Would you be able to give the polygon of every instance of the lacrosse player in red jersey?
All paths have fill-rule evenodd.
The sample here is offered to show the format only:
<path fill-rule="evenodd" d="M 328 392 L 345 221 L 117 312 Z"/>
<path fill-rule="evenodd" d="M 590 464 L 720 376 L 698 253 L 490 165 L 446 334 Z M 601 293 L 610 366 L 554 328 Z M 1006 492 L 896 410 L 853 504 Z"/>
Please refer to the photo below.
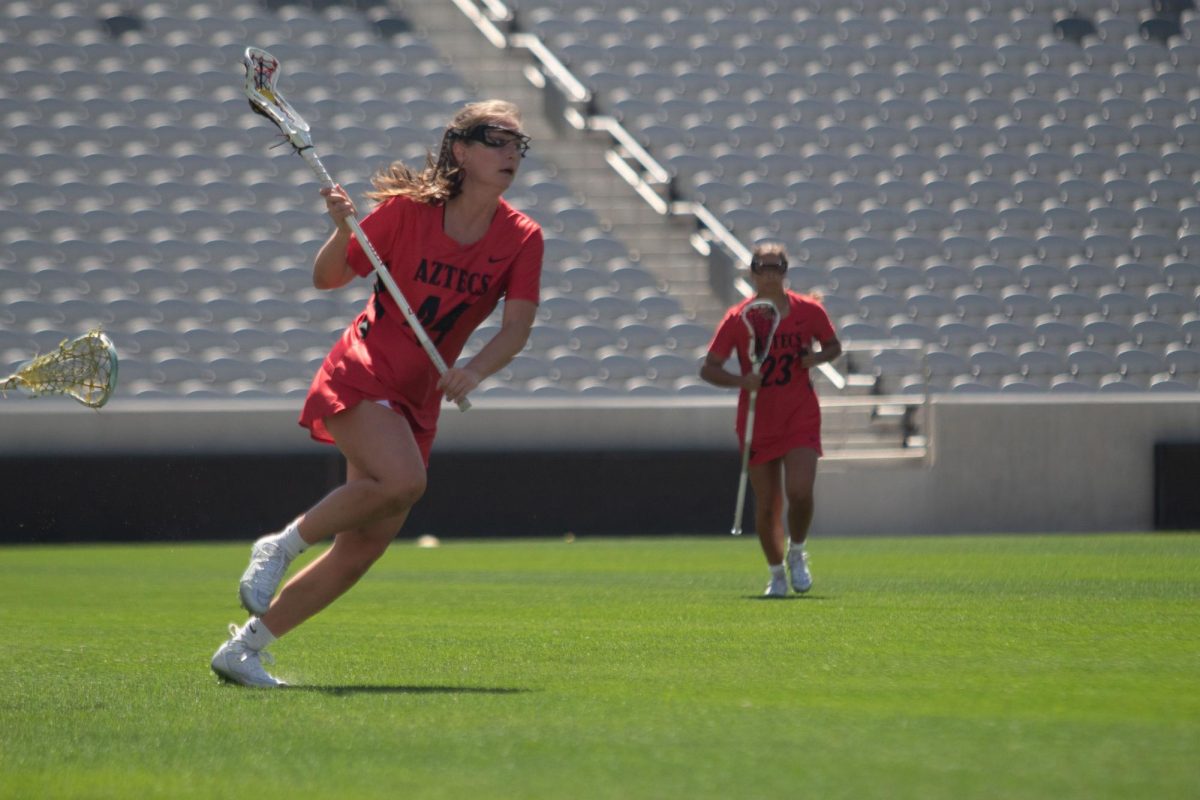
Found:
<path fill-rule="evenodd" d="M 212 668 L 220 677 L 244 685 L 270 687 L 283 683 L 266 672 L 259 659 L 265 647 L 320 611 L 353 586 L 388 547 L 425 488 L 427 464 L 443 397 L 457 403 L 523 348 L 535 319 L 543 254 L 541 227 L 501 198 L 513 182 L 530 140 L 521 130 L 519 109 L 509 102 L 493 100 L 466 105 L 446 128 L 436 160 L 431 153 L 422 172 L 396 162 L 373 178 L 375 209 L 360 224 L 450 369 L 441 377 L 391 297 L 379 284 L 363 310 L 344 331 L 315 377 L 299 418 L 315 440 L 336 444 L 347 460 L 346 481 L 280 532 L 257 540 L 238 590 L 243 605 L 253 616 L 213 655 Z M 314 258 L 314 285 L 333 290 L 372 273 L 372 265 L 347 223 L 356 208 L 341 186 L 320 190 L 336 228 Z M 454 366 L 467 339 L 504 298 L 501 328 L 465 365 Z M 333 544 L 274 595 L 293 558 L 309 546 L 332 537 Z"/>
<path fill-rule="evenodd" d="M 843 350 L 826 312 L 817 298 L 787 290 L 784 282 L 788 261 L 785 247 L 775 242 L 757 245 L 752 254 L 750 279 L 757 295 L 731 308 L 718 326 L 699 375 L 713 385 L 740 389 L 736 428 L 740 442 L 744 442 L 751 393 L 757 393 L 756 416 L 749 446 L 749 477 L 755 498 L 755 524 L 771 575 L 765 597 L 785 597 L 788 593 L 788 571 L 794 591 L 804 593 L 813 585 L 805 545 L 814 509 L 813 490 L 821 444 L 819 403 L 808 370 L 837 358 Z M 756 300 L 769 300 L 780 313 L 758 375 L 751 368 L 751 333 L 741 319 L 743 309 Z M 736 351 L 741 373 L 731 373 L 724 366 Z M 783 519 L 784 496 L 788 504 L 786 534 Z"/>

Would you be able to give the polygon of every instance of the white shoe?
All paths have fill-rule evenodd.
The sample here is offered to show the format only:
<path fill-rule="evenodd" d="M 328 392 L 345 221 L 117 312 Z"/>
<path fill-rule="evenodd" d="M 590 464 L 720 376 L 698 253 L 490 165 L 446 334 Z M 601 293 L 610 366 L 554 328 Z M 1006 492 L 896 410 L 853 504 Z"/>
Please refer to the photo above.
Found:
<path fill-rule="evenodd" d="M 811 573 L 809 569 L 807 552 L 802 547 L 792 546 L 787 553 L 787 562 L 792 588 L 798 593 L 807 593 L 811 588 L 813 583 Z"/>
<path fill-rule="evenodd" d="M 770 598 L 784 598 L 788 596 L 788 587 L 786 577 L 772 577 L 765 590 L 763 596 Z"/>
<path fill-rule="evenodd" d="M 265 658 L 269 664 L 274 664 L 274 660 L 268 652 L 252 650 L 243 642 L 236 638 L 237 628 L 236 624 L 230 624 L 231 638 L 218 648 L 211 661 L 211 669 L 222 679 L 245 686 L 260 688 L 271 688 L 287 686 L 286 683 L 271 676 L 262 666 L 261 659 Z"/>
<path fill-rule="evenodd" d="M 288 568 L 292 558 L 286 554 L 282 545 L 275 541 L 276 534 L 272 534 L 258 539 L 253 545 L 249 564 L 241 578 L 239 588 L 239 595 L 242 606 L 252 614 L 260 616 L 268 610 L 272 598 Z"/>

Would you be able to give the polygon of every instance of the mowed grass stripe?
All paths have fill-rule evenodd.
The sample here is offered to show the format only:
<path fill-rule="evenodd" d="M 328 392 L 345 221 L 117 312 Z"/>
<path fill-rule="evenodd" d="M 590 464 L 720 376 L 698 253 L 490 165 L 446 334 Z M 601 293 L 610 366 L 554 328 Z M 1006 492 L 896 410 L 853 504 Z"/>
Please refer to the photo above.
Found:
<path fill-rule="evenodd" d="M 1200 672 L 1200 537 L 1138 533 L 1126 536 L 995 536 L 813 540 L 813 593 L 787 601 L 759 601 L 766 572 L 753 537 L 462 541 L 429 551 L 398 543 L 350 595 L 274 646 L 278 673 L 301 688 L 269 693 L 218 685 L 206 666 L 229 621 L 241 621 L 234 590 L 247 545 L 0 547 L 0 650 L 10 668 L 0 677 L 0 797 L 212 797 L 244 792 L 329 797 L 628 798 L 822 796 L 827 797 L 1064 798 L 1191 797 L 1200 794 Z"/>

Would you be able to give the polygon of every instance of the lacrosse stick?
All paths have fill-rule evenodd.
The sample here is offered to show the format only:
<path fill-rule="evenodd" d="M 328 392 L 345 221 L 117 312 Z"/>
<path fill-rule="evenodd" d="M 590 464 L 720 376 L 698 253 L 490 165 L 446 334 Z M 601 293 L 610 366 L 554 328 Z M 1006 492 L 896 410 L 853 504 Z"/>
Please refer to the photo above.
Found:
<path fill-rule="evenodd" d="M 749 340 L 751 369 L 752 374 L 759 375 L 762 363 L 767 357 L 775 331 L 780 321 L 780 312 L 773 302 L 766 300 L 757 300 L 748 304 L 741 313 L 741 317 L 750 335 Z M 757 391 L 750 391 L 749 402 L 743 440 L 741 466 L 734 520 L 731 534 L 736 536 L 742 534 L 742 521 L 746 492 L 750 451 L 754 426 Z"/>
<path fill-rule="evenodd" d="M 267 118 L 277 126 L 297 153 L 301 155 L 325 188 L 334 187 L 335 183 L 315 151 L 309 125 L 276 90 L 276 81 L 280 72 L 280 62 L 264 50 L 248 46 L 243 57 L 246 74 L 244 90 L 253 111 Z M 350 216 L 347 222 L 370 261 L 376 274 L 391 296 L 439 373 L 444 376 L 448 369 L 445 361 L 430 339 L 405 297 L 365 234 L 355 216 Z M 469 401 L 464 398 L 456 402 L 461 411 L 471 408 Z"/>
<path fill-rule="evenodd" d="M 73 340 L 63 340 L 55 350 L 38 356 L 22 366 L 12 375 L 0 380 L 0 395 L 11 389 L 21 389 L 33 396 L 48 395 L 67 395 L 87 406 L 97 409 L 105 405 L 115 388 L 118 371 L 118 357 L 111 341 L 99 329 L 95 329 Z"/>

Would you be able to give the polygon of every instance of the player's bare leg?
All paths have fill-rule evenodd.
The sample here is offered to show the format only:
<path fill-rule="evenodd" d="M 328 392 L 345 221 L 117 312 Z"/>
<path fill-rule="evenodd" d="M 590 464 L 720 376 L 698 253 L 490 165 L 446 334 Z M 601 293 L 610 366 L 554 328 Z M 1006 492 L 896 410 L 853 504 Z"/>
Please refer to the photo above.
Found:
<path fill-rule="evenodd" d="M 260 665 L 265 647 L 329 605 L 354 585 L 386 550 L 425 488 L 425 470 L 421 453 L 406 419 L 375 403 L 364 403 L 326 420 L 327 427 L 347 460 L 347 483 L 332 492 L 281 534 L 260 539 L 254 548 L 250 567 L 243 579 L 241 594 L 254 616 L 240 629 L 234 626 L 230 638 L 213 657 L 212 668 L 221 678 L 249 686 L 270 687 L 283 685 Z M 273 600 L 274 591 L 294 553 L 285 553 L 284 539 L 297 535 L 310 544 L 334 534 L 334 545 L 297 574 Z"/>
<path fill-rule="evenodd" d="M 341 532 L 367 528 L 382 520 L 405 515 L 422 495 L 426 484 L 425 470 L 418 446 L 407 421 L 404 417 L 377 403 L 363 402 L 351 409 L 326 419 L 326 426 L 347 461 L 347 480 L 308 511 L 299 521 L 299 533 L 306 542 L 313 544 Z"/>
<path fill-rule="evenodd" d="M 749 467 L 749 478 L 755 497 L 755 524 L 761 547 L 771 572 L 771 579 L 764 595 L 770 597 L 781 597 L 787 594 L 786 574 L 784 569 L 785 545 L 787 537 L 782 521 L 784 496 L 783 473 L 783 459 L 777 459 Z"/>
<path fill-rule="evenodd" d="M 327 425 L 348 461 L 347 481 L 281 532 L 262 537 L 252 546 L 250 562 L 239 583 L 239 596 L 244 607 L 253 614 L 265 615 L 292 559 L 310 545 L 345 531 L 372 531 L 377 522 L 403 517 L 425 490 L 425 471 L 418 447 L 406 419 L 375 403 L 363 403 L 328 420 Z"/>
<path fill-rule="evenodd" d="M 278 638 L 330 604 L 354 585 L 384 552 L 399 531 L 410 510 L 425 489 L 425 471 L 421 454 L 406 420 L 388 409 L 374 403 L 365 403 L 325 421 L 328 428 L 347 460 L 347 482 L 328 495 L 300 520 L 301 535 L 307 540 L 333 528 L 337 531 L 333 545 L 290 581 L 261 618 L 273 635 Z"/>
<path fill-rule="evenodd" d="M 384 520 L 358 530 L 342 532 L 335 537 L 333 545 L 296 575 L 285 585 L 261 619 L 275 637 L 280 637 L 324 609 L 353 586 L 385 552 L 405 521 L 406 514 Z"/>
<path fill-rule="evenodd" d="M 783 459 L 785 471 L 784 482 L 788 505 L 788 530 L 790 541 L 787 556 L 787 563 L 793 589 L 800 593 L 806 592 L 811 588 L 812 582 L 805 545 L 814 512 L 814 487 L 817 468 L 818 455 L 815 450 L 804 447 L 789 451 Z"/>
<path fill-rule="evenodd" d="M 293 627 L 322 608 L 350 587 L 387 547 L 425 487 L 425 471 L 421 453 L 406 419 L 375 403 L 364 403 L 326 420 L 327 427 L 347 460 L 347 480 L 279 534 L 263 537 L 253 546 L 250 564 L 238 588 L 243 605 L 253 614 L 264 618 L 272 606 L 273 597 L 292 559 L 310 544 L 337 535 L 335 546 L 305 571 L 307 577 L 289 596 L 304 599 L 301 605 L 286 604 L 283 612 L 271 615 L 279 631 Z"/>
<path fill-rule="evenodd" d="M 788 504 L 788 532 L 793 543 L 802 544 L 806 541 L 814 512 L 814 487 L 817 470 L 818 456 L 815 450 L 805 447 L 791 450 L 784 456 L 785 488 Z"/>

